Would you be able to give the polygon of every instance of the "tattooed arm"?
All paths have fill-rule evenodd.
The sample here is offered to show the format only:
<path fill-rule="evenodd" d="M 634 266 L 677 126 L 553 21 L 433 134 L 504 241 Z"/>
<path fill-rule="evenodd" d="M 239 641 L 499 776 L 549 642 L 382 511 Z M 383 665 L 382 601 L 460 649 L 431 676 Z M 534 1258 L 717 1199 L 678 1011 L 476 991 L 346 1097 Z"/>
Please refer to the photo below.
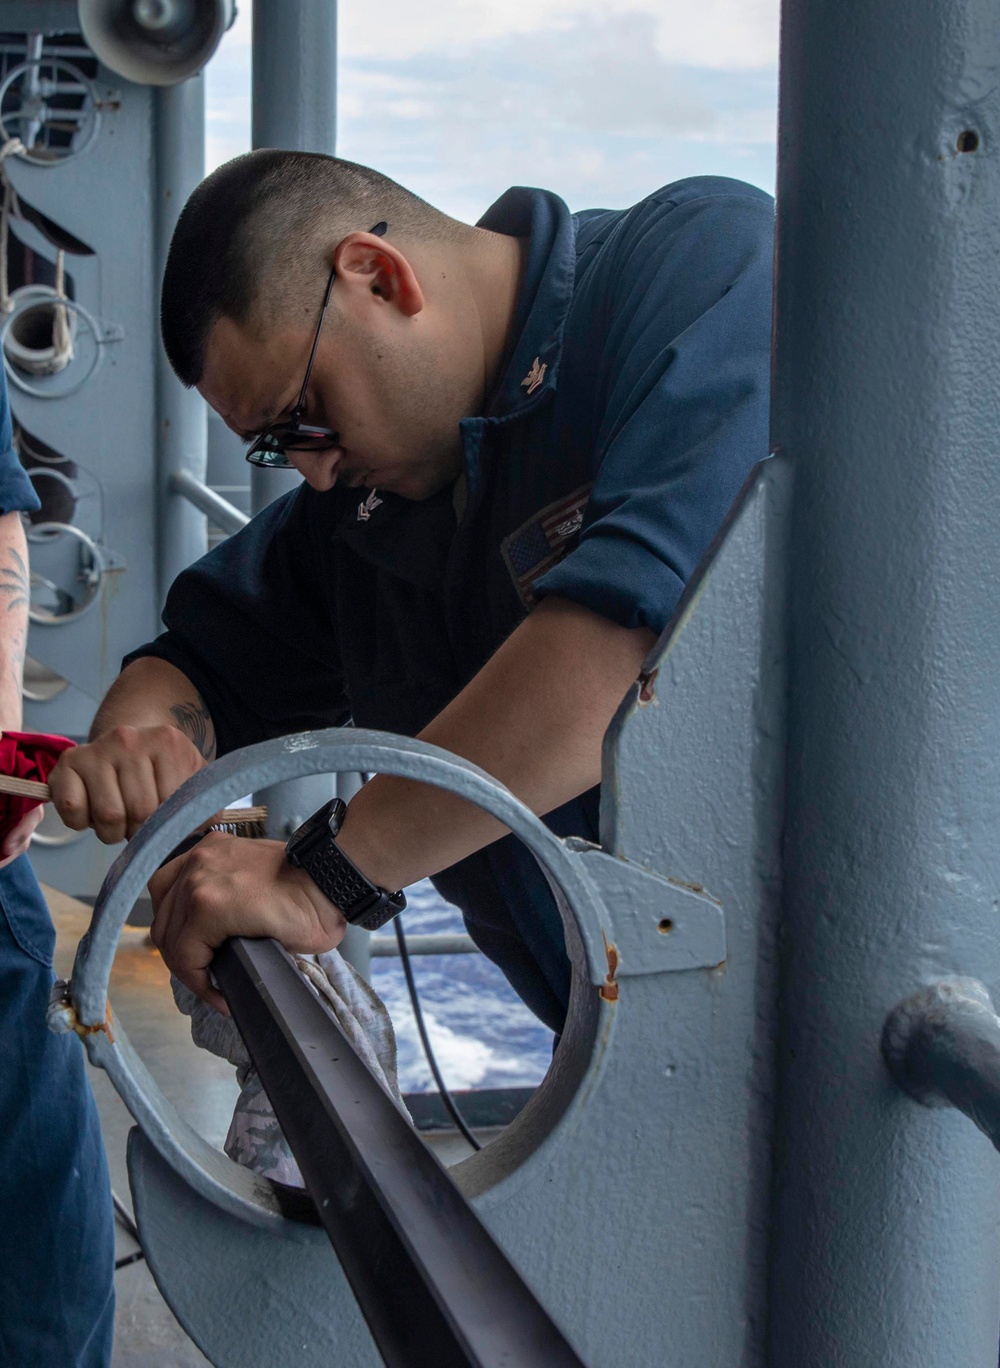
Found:
<path fill-rule="evenodd" d="M 22 714 L 22 677 L 28 621 L 29 581 L 28 572 L 28 554 L 24 529 L 19 513 L 13 512 L 0 516 L 0 730 L 20 730 Z"/>
<path fill-rule="evenodd" d="M 143 657 L 128 666 L 113 685 L 95 717 L 88 743 L 64 754 L 50 778 L 55 805 L 65 824 L 76 830 L 92 827 L 101 840 L 111 843 L 130 837 L 164 799 L 217 753 L 213 721 L 199 693 L 184 674 L 168 663 L 153 657 Z"/>
<path fill-rule="evenodd" d="M 206 760 L 214 759 L 216 755 L 216 742 L 214 728 L 211 717 L 199 695 L 196 700 L 172 705 L 170 711 L 175 726 L 187 736 Z"/>
<path fill-rule="evenodd" d="M 0 515 L 0 731 L 20 731 L 22 718 L 22 677 L 28 621 L 29 582 L 27 545 L 23 525 L 17 511 Z M 6 837 L 0 846 L 0 868 L 27 850 L 32 832 L 41 820 L 43 809 L 39 807 L 28 814 Z"/>

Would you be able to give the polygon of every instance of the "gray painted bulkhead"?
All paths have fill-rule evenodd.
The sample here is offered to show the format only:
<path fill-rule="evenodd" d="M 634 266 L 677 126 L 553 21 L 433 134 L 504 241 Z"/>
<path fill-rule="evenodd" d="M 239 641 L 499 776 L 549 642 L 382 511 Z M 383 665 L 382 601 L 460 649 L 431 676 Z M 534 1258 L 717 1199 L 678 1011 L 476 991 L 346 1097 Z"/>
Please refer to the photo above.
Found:
<path fill-rule="evenodd" d="M 157 445 L 156 377 L 158 356 L 154 93 L 99 66 L 95 84 L 100 107 L 97 131 L 89 146 L 68 160 L 40 167 L 14 155 L 6 163 L 13 186 L 29 203 L 93 249 L 93 256 L 67 256 L 77 301 L 107 330 L 93 374 L 74 392 L 60 398 L 36 398 L 10 383 L 13 419 L 80 466 L 88 519 L 98 516 L 101 546 L 115 554 L 98 601 L 77 620 L 54 625 L 31 623 L 27 653 L 69 683 L 50 701 L 25 700 L 25 728 L 82 737 L 125 652 L 158 631 L 156 455 Z M 89 832 L 65 845 L 32 845 L 32 860 L 40 877 L 75 895 L 96 892 L 113 856 Z M 0 26 L 4 32 L 55 34 L 80 31 L 74 0 L 2 0 Z M 20 236 L 47 259 L 55 259 L 55 248 L 28 225 L 16 225 Z M 53 388 L 74 378 L 74 361 Z M 61 838 L 55 818 L 45 828 Z"/>

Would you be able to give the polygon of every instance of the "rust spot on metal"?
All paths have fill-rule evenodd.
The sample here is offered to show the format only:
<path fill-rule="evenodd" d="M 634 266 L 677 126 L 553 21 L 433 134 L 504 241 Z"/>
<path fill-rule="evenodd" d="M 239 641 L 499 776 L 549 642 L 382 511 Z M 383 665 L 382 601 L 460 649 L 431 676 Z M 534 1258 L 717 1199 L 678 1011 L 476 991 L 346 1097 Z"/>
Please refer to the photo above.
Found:
<path fill-rule="evenodd" d="M 721 908 L 722 904 L 720 900 L 707 891 L 703 884 L 678 878 L 673 876 L 667 876 L 668 881 L 675 886 L 696 894 L 707 898 Z"/>
<path fill-rule="evenodd" d="M 619 987 L 615 977 L 619 962 L 619 957 L 617 949 L 602 932 L 608 964 L 608 970 L 604 984 L 600 987 L 599 992 L 602 999 L 611 1002 L 617 1001 L 619 996 Z"/>
<path fill-rule="evenodd" d="M 655 701 L 654 688 L 656 678 L 658 674 L 658 667 L 647 673 L 640 674 L 639 679 L 640 688 L 639 693 L 639 704 L 645 705 Z"/>
<path fill-rule="evenodd" d="M 114 1044 L 114 1037 L 112 1027 L 112 1011 L 109 999 L 106 1005 L 106 1013 L 104 1021 L 95 1025 L 85 1025 L 81 1023 L 73 1011 L 73 1030 L 82 1039 L 102 1031 L 107 1034 L 110 1043 Z"/>

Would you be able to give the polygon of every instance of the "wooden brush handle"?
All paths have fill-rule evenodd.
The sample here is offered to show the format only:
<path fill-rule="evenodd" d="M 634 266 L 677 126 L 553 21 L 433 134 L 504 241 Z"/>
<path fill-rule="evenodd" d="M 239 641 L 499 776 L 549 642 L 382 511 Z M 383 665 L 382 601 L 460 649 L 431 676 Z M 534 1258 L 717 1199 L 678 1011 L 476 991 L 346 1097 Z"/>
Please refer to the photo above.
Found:
<path fill-rule="evenodd" d="M 224 824 L 241 826 L 261 824 L 266 822 L 268 811 L 266 806 L 224 809 L 215 815 L 207 825 L 220 825 Z"/>
<path fill-rule="evenodd" d="M 0 775 L 0 794 L 40 799 L 48 802 L 51 798 L 50 786 L 45 783 L 11 776 Z M 266 821 L 267 807 L 227 808 L 211 818 L 213 824 L 248 824 Z"/>
<path fill-rule="evenodd" d="M 49 786 L 45 783 L 9 776 L 0 776 L 0 793 L 15 796 L 38 798 L 48 802 L 51 796 Z"/>

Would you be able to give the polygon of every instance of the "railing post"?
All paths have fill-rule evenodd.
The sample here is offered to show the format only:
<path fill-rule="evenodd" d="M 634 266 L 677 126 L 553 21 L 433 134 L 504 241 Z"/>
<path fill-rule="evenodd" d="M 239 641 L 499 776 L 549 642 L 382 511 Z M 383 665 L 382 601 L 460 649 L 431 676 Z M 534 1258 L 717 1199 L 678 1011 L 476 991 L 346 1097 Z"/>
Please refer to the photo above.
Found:
<path fill-rule="evenodd" d="M 253 148 L 274 148 L 334 154 L 336 133 L 337 45 L 337 0 L 253 0 L 252 137 Z M 316 779 L 278 786 L 256 797 L 270 809 L 269 834 L 285 840 L 297 824 L 336 792 L 333 780 Z M 254 515 L 300 482 L 298 474 L 253 468 L 251 474 L 251 507 Z M 368 933 L 351 927 L 341 946 L 342 953 L 364 976 L 369 975 Z"/>
<path fill-rule="evenodd" d="M 963 975 L 994 985 L 1000 977 L 1000 840 L 1000 643 L 995 599 L 1000 573 L 1000 270 L 1000 26 L 994 0 L 785 0 L 782 34 L 774 441 L 793 463 L 788 769 L 777 1157 L 772 1253 L 770 1367 L 995 1368 L 1000 1330 L 1000 1162 L 986 1139 L 955 1112 L 922 1108 L 892 1083 L 879 1053 L 880 1032 L 890 1010 L 928 980 Z"/>
<path fill-rule="evenodd" d="M 160 608 L 175 577 L 207 551 L 206 516 L 175 491 L 171 479 L 182 472 L 205 484 L 207 469 L 207 410 L 204 401 L 195 389 L 186 389 L 174 375 L 157 334 L 155 341 L 157 360 L 157 397 L 158 591 Z M 204 175 L 205 140 L 204 77 L 198 75 L 176 85 L 159 88 L 155 95 L 156 147 L 156 281 L 157 303 L 171 237 L 183 204 Z"/>
<path fill-rule="evenodd" d="M 252 103 L 252 148 L 273 148 L 334 154 L 336 133 L 337 45 L 337 2 L 330 0 L 253 0 Z M 256 513 L 300 481 L 296 474 L 253 468 L 251 476 L 251 510 Z"/>

